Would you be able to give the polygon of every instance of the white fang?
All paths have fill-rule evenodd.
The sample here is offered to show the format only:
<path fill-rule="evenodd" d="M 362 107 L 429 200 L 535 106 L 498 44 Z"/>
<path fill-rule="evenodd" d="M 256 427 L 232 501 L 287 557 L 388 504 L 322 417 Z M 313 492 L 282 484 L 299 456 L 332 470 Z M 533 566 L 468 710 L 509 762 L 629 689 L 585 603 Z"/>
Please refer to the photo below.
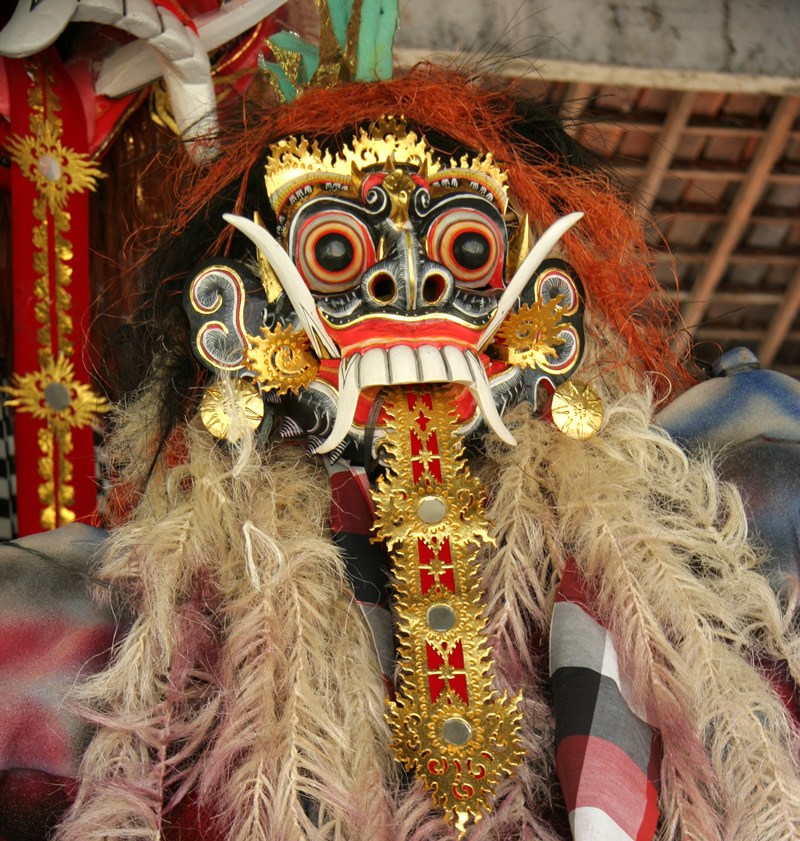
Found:
<path fill-rule="evenodd" d="M 350 430 L 357 406 L 361 390 L 360 374 L 361 356 L 357 354 L 342 360 L 339 370 L 339 397 L 336 417 L 332 431 L 324 443 L 317 448 L 316 452 L 324 454 L 332 452 L 346 437 Z"/>
<path fill-rule="evenodd" d="M 584 212 L 573 212 L 557 220 L 543 233 L 522 263 L 500 298 L 495 312 L 477 344 L 477 351 L 482 351 L 490 342 L 533 275 L 552 249 L 564 234 L 584 216 Z"/>
<path fill-rule="evenodd" d="M 463 384 L 468 387 L 487 426 L 506 443 L 513 446 L 517 443 L 503 423 L 495 405 L 485 368 L 475 352 L 448 345 L 439 349 L 429 344 L 416 349 L 405 346 L 395 346 L 388 349 L 373 348 L 362 354 L 357 353 L 342 360 L 339 370 L 339 394 L 336 418 L 328 438 L 316 449 L 317 453 L 331 453 L 344 441 L 351 428 L 361 392 L 364 388 L 438 382 Z"/>
<path fill-rule="evenodd" d="M 284 250 L 264 228 L 244 217 L 225 213 L 222 218 L 247 236 L 258 248 L 270 264 L 287 294 L 293 306 L 302 327 L 307 334 L 318 356 L 323 358 L 323 347 L 329 358 L 340 358 L 340 351 L 326 330 L 318 313 L 313 296 L 300 275 L 296 267 Z"/>

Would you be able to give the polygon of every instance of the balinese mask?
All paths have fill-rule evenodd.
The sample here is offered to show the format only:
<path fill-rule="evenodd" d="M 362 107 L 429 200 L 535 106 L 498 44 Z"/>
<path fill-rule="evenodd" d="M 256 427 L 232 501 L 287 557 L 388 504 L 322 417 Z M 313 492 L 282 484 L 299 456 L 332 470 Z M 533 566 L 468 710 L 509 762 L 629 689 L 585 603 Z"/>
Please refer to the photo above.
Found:
<path fill-rule="evenodd" d="M 522 763 L 520 695 L 498 694 L 492 680 L 492 660 L 486 642 L 477 557 L 480 544 L 493 542 L 483 512 L 484 491 L 464 460 L 462 439 L 484 423 L 509 444 L 515 443 L 500 416 L 510 402 L 525 398 L 535 403 L 539 384 L 552 390 L 577 368 L 583 344 L 578 283 L 567 263 L 546 258 L 562 234 L 583 215 L 577 212 L 555 222 L 530 248 L 528 223 L 510 212 L 505 173 L 488 154 L 442 162 L 425 142 L 392 118 L 385 118 L 336 155 L 294 137 L 270 147 L 265 186 L 277 223 L 275 239 L 256 218 L 225 217 L 258 246 L 260 279 L 230 261 L 214 261 L 200 268 L 186 289 L 185 304 L 194 331 L 195 353 L 210 369 L 234 376 L 236 397 L 254 427 L 261 423 L 265 401 L 283 400 L 287 415 L 282 434 L 308 436 L 312 450 L 337 459 L 349 446 L 369 464 L 379 438 L 386 467 L 373 492 L 375 535 L 391 552 L 401 684 L 386 713 L 393 728 L 392 748 L 399 761 L 420 777 L 460 834 L 490 808 L 498 782 Z M 212 385 L 203 417 L 209 431 L 230 438 L 224 394 Z"/>
<path fill-rule="evenodd" d="M 546 259 L 558 239 L 582 214 L 574 213 L 558 221 L 530 247 L 529 223 L 510 210 L 505 171 L 488 154 L 445 161 L 401 122 L 389 116 L 354 138 L 352 146 L 333 153 L 303 139 L 289 138 L 271 147 L 265 178 L 267 194 L 278 223 L 274 238 L 257 218 L 225 217 L 258 246 L 259 279 L 245 267 L 222 259 L 201 266 L 186 288 L 185 307 L 192 325 L 195 355 L 211 370 L 232 374 L 255 427 L 263 414 L 260 393 L 269 401 L 283 400 L 288 413 L 282 434 L 308 436 L 311 450 L 338 457 L 351 442 L 353 455 L 379 439 L 384 418 L 378 393 L 386 386 L 448 383 L 462 434 L 472 434 L 484 423 L 508 443 L 514 443 L 500 416 L 509 404 L 525 398 L 535 404 L 540 384 L 550 391 L 569 377 L 579 363 L 583 345 L 579 285 L 573 270 L 563 261 Z M 212 431 L 222 435 L 227 425 L 210 411 Z"/>

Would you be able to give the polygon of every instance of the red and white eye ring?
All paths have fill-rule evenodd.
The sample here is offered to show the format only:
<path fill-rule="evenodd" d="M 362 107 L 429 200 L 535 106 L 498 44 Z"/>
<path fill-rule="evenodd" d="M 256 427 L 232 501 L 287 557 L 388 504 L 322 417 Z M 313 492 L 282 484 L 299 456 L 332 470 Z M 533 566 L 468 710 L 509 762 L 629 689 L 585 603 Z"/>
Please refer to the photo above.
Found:
<path fill-rule="evenodd" d="M 367 228 L 357 217 L 341 211 L 323 211 L 304 221 L 299 229 L 293 251 L 294 260 L 305 281 L 313 291 L 324 293 L 334 293 L 351 289 L 359 283 L 365 270 L 375 263 L 374 244 Z"/>
<path fill-rule="evenodd" d="M 427 248 L 429 257 L 447 268 L 460 286 L 471 288 L 490 286 L 502 287 L 502 275 L 505 253 L 502 235 L 497 225 L 487 216 L 478 211 L 462 208 L 448 211 L 439 216 L 429 229 L 427 236 Z"/>

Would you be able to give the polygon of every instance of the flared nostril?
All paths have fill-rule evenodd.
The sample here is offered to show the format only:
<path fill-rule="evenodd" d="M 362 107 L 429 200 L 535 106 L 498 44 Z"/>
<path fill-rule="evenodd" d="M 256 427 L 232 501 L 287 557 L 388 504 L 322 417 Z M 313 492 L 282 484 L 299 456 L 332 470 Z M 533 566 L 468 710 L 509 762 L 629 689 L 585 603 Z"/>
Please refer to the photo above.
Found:
<path fill-rule="evenodd" d="M 448 280 L 441 272 L 431 272 L 424 277 L 421 292 L 421 296 L 424 303 L 431 305 L 435 305 L 443 300 L 448 290 Z"/>
<path fill-rule="evenodd" d="M 389 304 L 396 300 L 397 296 L 397 287 L 394 279 L 388 272 L 378 272 L 369 279 L 367 288 L 370 296 L 378 303 Z"/>

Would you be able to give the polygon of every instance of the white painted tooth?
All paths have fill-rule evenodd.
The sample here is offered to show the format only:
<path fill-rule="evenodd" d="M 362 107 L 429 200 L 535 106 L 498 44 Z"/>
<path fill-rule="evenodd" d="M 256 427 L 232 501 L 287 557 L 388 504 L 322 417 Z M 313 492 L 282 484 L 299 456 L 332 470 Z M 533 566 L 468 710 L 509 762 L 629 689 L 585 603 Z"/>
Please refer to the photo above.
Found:
<path fill-rule="evenodd" d="M 359 371 L 361 358 L 357 353 L 341 361 L 339 372 L 339 396 L 336 419 L 332 430 L 329 436 L 322 445 L 317 448 L 316 452 L 322 454 L 332 452 L 346 437 L 352 424 L 361 390 Z"/>
<path fill-rule="evenodd" d="M 473 382 L 473 377 L 463 351 L 453 346 L 447 345 L 442 350 L 442 355 L 448 371 L 447 381 L 472 386 Z"/>
<path fill-rule="evenodd" d="M 472 352 L 466 352 L 465 356 L 473 376 L 473 384 L 469 387 L 487 425 L 506 443 L 513 447 L 517 443 L 510 431 L 505 426 L 496 408 L 484 366 Z"/>
<path fill-rule="evenodd" d="M 420 382 L 427 383 L 444 382 L 448 381 L 448 372 L 440 350 L 432 345 L 423 345 L 417 349 L 417 358 L 419 363 L 420 375 Z"/>
<path fill-rule="evenodd" d="M 389 350 L 389 378 L 388 383 L 392 385 L 417 383 L 421 381 L 417 356 L 414 350 L 407 346 L 392 346 Z"/>
<path fill-rule="evenodd" d="M 386 352 L 380 348 L 372 348 L 364 353 L 361 358 L 359 372 L 360 385 L 361 389 L 373 386 L 383 386 L 389 384 L 389 369 Z"/>

